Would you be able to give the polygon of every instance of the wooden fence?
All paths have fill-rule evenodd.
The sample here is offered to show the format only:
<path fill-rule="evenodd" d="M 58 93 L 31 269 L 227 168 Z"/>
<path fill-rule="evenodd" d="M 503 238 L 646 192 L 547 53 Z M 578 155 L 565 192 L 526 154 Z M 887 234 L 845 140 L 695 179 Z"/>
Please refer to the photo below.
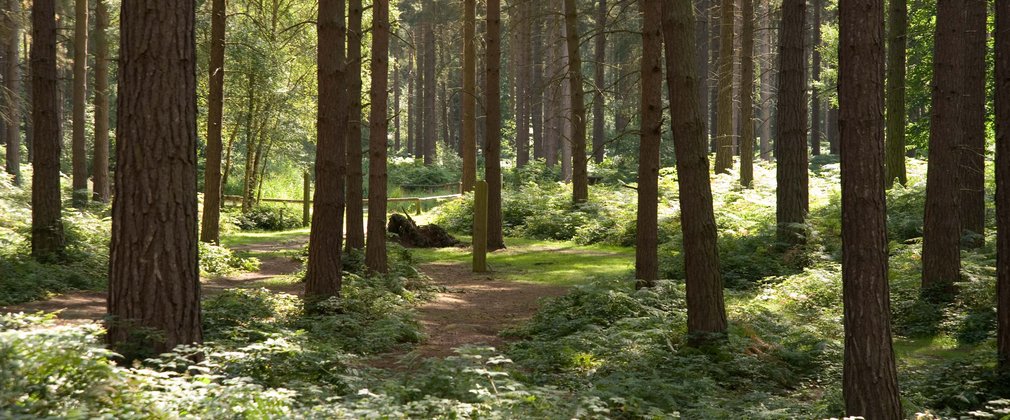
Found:
<path fill-rule="evenodd" d="M 409 197 L 387 198 L 387 203 L 396 203 L 401 202 L 414 203 L 416 207 L 416 214 L 420 215 L 423 209 L 422 203 L 428 201 L 436 201 L 453 199 L 462 197 L 461 193 L 445 195 L 422 197 Z M 263 198 L 255 201 L 274 203 L 303 204 L 303 225 L 308 226 L 309 218 L 309 211 L 312 201 L 308 194 L 302 200 L 292 199 Z M 242 203 L 242 197 L 233 195 L 224 195 L 223 200 L 225 203 L 230 202 Z M 361 202 L 366 207 L 369 201 L 365 199 Z"/>

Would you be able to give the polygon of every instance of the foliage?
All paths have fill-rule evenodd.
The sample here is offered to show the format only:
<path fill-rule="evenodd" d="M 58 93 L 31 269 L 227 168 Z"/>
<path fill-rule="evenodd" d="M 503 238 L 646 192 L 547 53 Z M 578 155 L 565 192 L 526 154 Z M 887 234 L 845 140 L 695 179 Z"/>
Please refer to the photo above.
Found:
<path fill-rule="evenodd" d="M 247 212 L 241 214 L 235 217 L 233 223 L 242 230 L 247 231 L 283 231 L 297 228 L 302 226 L 301 213 L 296 213 L 289 208 L 281 206 L 260 205 L 251 209 Z"/>
<path fill-rule="evenodd" d="M 251 257 L 243 257 L 224 247 L 206 243 L 201 241 L 199 244 L 199 264 L 202 277 L 206 277 L 233 274 L 239 272 L 250 272 L 259 270 L 260 263 L 258 259 Z"/>

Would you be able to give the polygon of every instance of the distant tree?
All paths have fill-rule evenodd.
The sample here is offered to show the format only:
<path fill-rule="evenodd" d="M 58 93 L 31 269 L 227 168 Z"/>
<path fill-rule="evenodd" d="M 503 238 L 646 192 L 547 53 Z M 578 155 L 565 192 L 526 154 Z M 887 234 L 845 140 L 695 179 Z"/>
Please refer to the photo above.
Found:
<path fill-rule="evenodd" d="M 436 47 L 434 29 L 434 22 L 436 11 L 433 0 L 423 0 L 423 7 L 425 19 L 423 26 L 424 52 L 424 106 L 424 128 L 423 133 L 424 139 L 423 148 L 424 164 L 429 165 L 434 164 L 437 157 L 437 138 L 436 99 Z"/>
<path fill-rule="evenodd" d="M 315 168 L 316 189 L 314 193 L 306 281 L 305 298 L 309 304 L 339 295 L 341 290 L 342 270 L 343 217 L 345 197 L 344 191 L 346 176 L 346 138 L 345 133 L 348 123 L 347 111 L 350 101 L 347 84 L 347 66 L 344 54 L 345 33 L 344 18 L 346 0 L 320 0 L 318 12 L 318 96 L 317 148 Z"/>
<path fill-rule="evenodd" d="M 906 110 L 905 106 L 906 72 L 906 52 L 908 25 L 908 19 L 907 0 L 889 0 L 887 39 L 887 70 L 886 91 L 887 105 L 885 110 L 886 114 L 886 162 L 885 183 L 888 188 L 892 187 L 896 179 L 900 185 L 906 185 L 907 179 L 905 164 L 905 150 Z"/>
<path fill-rule="evenodd" d="M 759 154 L 761 159 L 768 161 L 772 160 L 772 146 L 773 118 L 775 103 L 774 87 L 776 58 L 773 52 L 775 29 L 773 24 L 775 9 L 770 0 L 760 2 L 762 11 L 760 27 L 762 27 L 760 73 L 760 113 L 761 123 L 760 146 Z"/>
<path fill-rule="evenodd" d="M 603 163 L 605 138 L 605 108 L 604 87 L 606 83 L 606 52 L 608 8 L 606 0 L 597 0 L 597 8 L 594 59 L 594 88 L 593 111 L 593 160 L 597 163 Z"/>
<path fill-rule="evenodd" d="M 462 147 L 463 151 L 462 180 L 462 192 L 473 191 L 476 180 L 476 68 L 476 38 L 475 33 L 476 17 L 476 0 L 464 0 L 463 43 L 464 48 L 463 55 L 462 112 Z"/>
<path fill-rule="evenodd" d="M 87 89 L 86 85 L 87 81 L 88 15 L 88 0 L 75 0 L 74 58 L 73 63 L 73 99 L 72 132 L 72 184 L 73 188 L 72 205 L 76 208 L 82 208 L 87 204 L 89 197 L 88 187 L 87 146 L 85 134 L 86 124 L 85 118 Z"/>
<path fill-rule="evenodd" d="M 641 103 L 641 123 L 639 148 L 638 197 L 636 231 L 636 288 L 652 287 L 658 279 L 658 254 L 657 250 L 658 238 L 658 180 L 660 165 L 660 147 L 663 119 L 662 89 L 663 81 L 662 51 L 663 45 L 662 18 L 662 0 L 645 0 L 640 2 L 642 14 Z"/>
<path fill-rule="evenodd" d="M 349 0 L 348 26 L 347 37 L 348 95 L 350 99 L 346 145 L 347 166 L 346 203 L 346 249 L 364 249 L 365 245 L 363 201 L 362 132 L 362 64 L 363 60 L 362 49 L 363 36 L 362 23 L 362 0 Z"/>
<path fill-rule="evenodd" d="M 733 166 L 733 147 L 734 143 L 733 120 L 733 99 L 734 95 L 733 84 L 734 65 L 733 60 L 734 46 L 735 0 L 722 0 L 720 10 L 720 25 L 718 66 L 717 71 L 718 77 L 717 81 L 718 91 L 717 101 L 718 111 L 716 115 L 716 148 L 715 173 L 728 173 Z"/>
<path fill-rule="evenodd" d="M 679 98 L 670 102 L 671 127 L 673 139 L 678 158 L 676 162 L 681 210 L 681 224 L 683 236 L 688 318 L 687 324 L 691 342 L 697 344 L 723 336 L 728 329 L 717 245 L 717 234 L 709 172 L 709 162 L 705 140 L 704 112 L 698 105 L 695 94 L 701 81 L 691 60 L 680 59 L 692 55 L 696 49 L 693 27 L 693 12 L 691 0 L 663 0 L 662 5 L 663 26 L 669 98 Z"/>
<path fill-rule="evenodd" d="M 492 251 L 506 248 L 502 231 L 502 182 L 500 157 L 501 149 L 501 86 L 500 82 L 501 50 L 501 13 L 500 0 L 487 0 L 486 27 L 486 86 L 484 91 L 485 97 L 484 105 L 486 112 L 485 174 L 488 185 L 488 239 L 487 248 Z"/>
<path fill-rule="evenodd" d="M 372 9 L 371 76 L 369 134 L 369 186 L 368 229 L 366 251 L 366 266 L 373 272 L 386 273 L 388 269 L 386 242 L 387 184 L 387 167 L 388 125 L 387 115 L 390 29 L 389 16 L 389 0 L 374 0 Z"/>
<path fill-rule="evenodd" d="M 963 104 L 959 107 L 962 120 L 962 145 L 959 149 L 959 172 L 960 186 L 957 200 L 962 234 L 974 234 L 975 239 L 967 244 L 972 247 L 978 247 L 984 245 L 985 218 L 986 214 L 985 181 L 986 142 L 985 135 L 987 93 L 986 89 L 987 21 L 988 0 L 964 0 L 965 7 L 963 15 L 964 23 L 962 58 L 963 71 L 960 78 L 964 84 Z"/>
<path fill-rule="evenodd" d="M 35 0 L 32 4 L 32 36 L 31 59 L 32 112 L 33 140 L 31 144 L 33 151 L 32 206 L 32 256 L 40 260 L 50 260 L 61 257 L 65 248 L 65 240 L 61 214 L 62 208 L 60 185 L 61 127 L 59 117 L 60 100 L 56 56 L 57 29 L 55 14 L 55 0 Z"/>
<path fill-rule="evenodd" d="M 586 146 L 586 111 L 584 103 L 582 64 L 580 49 L 580 38 L 578 30 L 578 13 L 575 0 L 564 0 L 564 10 L 567 53 L 569 57 L 568 68 L 569 87 L 571 98 L 571 117 L 572 135 L 570 139 L 572 154 L 572 168 L 573 202 L 580 203 L 588 201 L 588 176 Z"/>
<path fill-rule="evenodd" d="M 903 419 L 899 395 L 895 361 L 891 337 L 888 274 L 888 245 L 886 221 L 884 177 L 884 47 L 881 41 L 884 30 L 884 0 L 843 0 L 840 6 L 839 67 L 838 89 L 841 126 L 842 246 L 843 297 L 845 338 L 844 351 L 843 388 L 846 415 L 877 419 Z"/>
<path fill-rule="evenodd" d="M 754 11 L 753 0 L 742 0 L 742 32 L 740 100 L 740 117 L 742 126 L 740 130 L 740 181 L 742 186 L 749 187 L 753 184 L 754 147 L 755 139 L 754 114 L 754 46 L 755 42 L 754 29 Z"/>
<path fill-rule="evenodd" d="M 995 0 L 995 65 L 994 88 L 996 144 L 996 189 L 997 249 L 996 255 L 997 287 L 997 339 L 998 367 L 1002 374 L 1010 373 L 1010 0 Z"/>
<path fill-rule="evenodd" d="M 6 58 L 3 73 L 3 84 L 7 91 L 8 101 L 7 117 L 9 122 L 6 126 L 6 131 L 0 134 L 0 138 L 5 137 L 6 150 L 5 163 L 6 172 L 12 177 L 14 184 L 20 186 L 22 182 L 20 167 L 20 152 L 21 142 L 19 126 L 21 119 L 21 112 L 22 102 L 21 98 L 20 55 L 21 31 L 20 25 L 21 11 L 21 0 L 7 0 L 7 13 L 2 21 L 8 32 L 3 40 L 3 52 Z"/>
<path fill-rule="evenodd" d="M 224 68 L 226 17 L 226 0 L 213 0 L 212 4 L 209 75 L 208 115 L 206 160 L 204 181 L 205 185 L 201 240 L 210 243 L 220 243 L 220 213 L 222 189 L 221 174 L 222 142 L 222 123 L 224 99 Z"/>
<path fill-rule="evenodd" d="M 120 15 L 119 86 L 117 109 L 117 170 L 115 174 L 108 298 L 109 320 L 107 338 L 113 348 L 131 358 L 166 352 L 181 344 L 202 342 L 197 225 L 197 172 L 195 0 L 137 0 L 123 2 Z"/>
<path fill-rule="evenodd" d="M 962 144 L 961 137 L 963 133 L 960 121 L 963 90 L 963 68 L 961 51 L 964 37 L 962 19 L 966 5 L 964 0 L 944 0 L 937 3 L 934 51 L 934 76 L 930 123 L 929 152 L 923 235 L 922 263 L 923 269 L 922 286 L 927 295 L 937 298 L 948 296 L 954 292 L 960 269 L 960 239 L 961 235 L 958 206 L 959 170 L 959 149 Z"/>
<path fill-rule="evenodd" d="M 780 67 L 778 74 L 778 97 L 775 150 L 777 165 L 776 215 L 779 241 L 791 245 L 805 243 L 806 235 L 804 226 L 808 205 L 808 155 L 806 139 L 807 100 L 805 96 L 804 67 L 804 33 L 806 9 L 805 0 L 783 0 L 779 42 Z"/>
<path fill-rule="evenodd" d="M 93 175 L 93 191 L 92 200 L 105 203 L 111 200 L 109 180 L 109 151 L 110 147 L 109 136 L 110 127 L 109 86 L 109 71 L 108 67 L 109 57 L 107 36 L 106 32 L 109 25 L 109 16 L 105 0 L 95 0 L 95 17 L 94 38 L 95 54 L 94 125 L 95 137 L 92 169 Z M 219 143 L 217 164 L 220 173 L 220 145 Z M 208 150 L 210 147 L 210 138 L 208 138 Z M 220 144 L 220 133 L 218 133 L 218 141 Z"/>
<path fill-rule="evenodd" d="M 820 46 L 821 42 L 821 14 L 823 5 L 821 0 L 812 0 L 811 5 L 813 12 L 811 32 L 811 66 L 810 70 L 811 74 L 811 81 L 814 86 L 811 90 L 811 109 L 810 134 L 811 154 L 816 156 L 821 154 L 821 138 L 822 134 L 821 125 L 821 113 L 822 103 L 817 85 L 820 80 L 821 62 Z"/>

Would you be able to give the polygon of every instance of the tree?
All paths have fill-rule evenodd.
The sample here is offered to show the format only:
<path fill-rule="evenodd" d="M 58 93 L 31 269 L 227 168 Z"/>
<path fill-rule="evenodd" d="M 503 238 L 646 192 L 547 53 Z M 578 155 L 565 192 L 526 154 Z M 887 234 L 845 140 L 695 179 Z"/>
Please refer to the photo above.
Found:
<path fill-rule="evenodd" d="M 7 0 L 7 11 L 3 23 L 8 32 L 3 44 L 6 61 L 3 71 L 3 81 L 9 98 L 7 118 L 11 122 L 6 125 L 6 132 L 0 134 L 6 137 L 6 151 L 5 162 L 6 172 L 13 177 L 14 184 L 20 186 L 22 183 L 20 167 L 20 150 L 21 144 L 19 126 L 21 119 L 21 101 L 19 92 L 21 91 L 20 66 L 20 49 L 21 35 L 20 22 L 21 0 Z"/>
<path fill-rule="evenodd" d="M 760 105 L 761 115 L 760 158 L 767 161 L 772 160 L 772 132 L 773 110 L 775 103 L 773 88 L 775 60 L 773 49 L 775 31 L 772 24 L 775 9 L 769 0 L 761 2 L 763 12 L 761 22 L 763 33 L 761 45 L 761 56 L 762 56 L 760 77 L 761 89 Z"/>
<path fill-rule="evenodd" d="M 434 30 L 435 8 L 433 0 L 425 0 L 423 4 L 424 15 L 426 20 L 423 26 L 424 51 L 423 112 L 424 127 L 423 132 L 424 142 L 422 146 L 425 165 L 435 164 L 437 150 L 436 146 L 437 142 L 436 101 L 436 48 Z"/>
<path fill-rule="evenodd" d="M 996 144 L 996 186 L 997 250 L 996 254 L 997 288 L 997 333 L 998 365 L 1001 372 L 1005 374 L 1010 372 L 1010 0 L 995 0 L 995 66 L 994 89 Z"/>
<path fill-rule="evenodd" d="M 202 342 L 197 225 L 197 173 L 195 0 L 124 1 L 121 9 L 120 68 L 120 93 L 117 105 L 117 170 L 115 174 L 108 298 L 109 323 L 107 337 L 110 344 L 130 358 L 168 351 L 181 344 Z"/>
<path fill-rule="evenodd" d="M 717 235 L 709 173 L 709 166 L 703 113 L 696 100 L 698 87 L 701 83 L 692 60 L 682 58 L 692 56 L 696 48 L 693 29 L 694 21 L 691 0 L 667 0 L 662 2 L 663 27 L 669 98 L 681 98 L 670 102 L 671 127 L 674 144 L 678 157 L 676 164 L 681 208 L 681 224 L 683 236 L 688 318 L 688 332 L 693 343 L 698 344 L 725 334 L 727 323 L 717 245 Z"/>
<path fill-rule="evenodd" d="M 85 125 L 87 69 L 88 27 L 88 0 L 75 0 L 74 60 L 73 65 L 72 164 L 72 185 L 73 189 L 72 204 L 74 208 L 83 208 L 87 203 L 89 198 L 88 187 L 87 148 L 85 133 Z"/>
<path fill-rule="evenodd" d="M 463 44 L 464 48 L 463 55 L 462 116 L 462 142 L 463 156 L 462 192 L 473 191 L 476 180 L 476 74 L 475 19 L 476 0 L 464 0 Z"/>
<path fill-rule="evenodd" d="M 486 27 L 486 67 L 487 71 L 484 103 L 486 112 L 485 177 L 488 183 L 488 239 L 487 248 L 492 251 L 506 248 L 502 231 L 502 201 L 501 197 L 502 179 L 500 159 L 501 145 L 501 97 L 500 84 L 501 40 L 500 0 L 487 0 Z"/>
<path fill-rule="evenodd" d="M 593 160 L 597 163 L 603 163 L 605 138 L 605 118 L 604 87 L 606 83 L 606 30 L 608 14 L 607 0 L 598 0 L 595 43 L 594 83 L 593 116 Z"/>
<path fill-rule="evenodd" d="M 816 156 L 821 154 L 821 111 L 822 105 L 817 85 L 820 80 L 821 61 L 821 57 L 819 49 L 821 42 L 821 16 L 822 0 L 812 0 L 812 6 L 813 10 L 811 52 L 811 80 L 814 86 L 811 90 L 811 98 L 810 102 L 811 106 L 810 138 L 811 150 L 812 155 Z"/>
<path fill-rule="evenodd" d="M 109 126 L 110 122 L 109 113 L 109 96 L 108 43 L 106 35 L 106 31 L 109 25 L 109 16 L 105 0 L 95 0 L 95 22 L 94 35 L 95 57 L 95 78 L 94 107 L 95 129 L 94 151 L 92 168 L 93 176 L 93 191 L 92 200 L 104 203 L 110 202 L 109 170 Z M 220 170 L 220 131 L 218 137 L 218 173 Z M 208 150 L 210 146 L 210 138 L 208 138 Z"/>
<path fill-rule="evenodd" d="M 961 16 L 965 9 L 965 0 L 944 0 L 937 3 L 934 54 L 934 78 L 930 121 L 929 154 L 923 236 L 922 263 L 923 267 L 922 286 L 927 295 L 937 298 L 952 294 L 954 290 L 954 283 L 959 280 L 960 262 L 960 227 L 958 205 L 959 172 L 958 161 L 962 132 L 959 118 L 961 114 L 961 98 L 963 91 L 961 53 L 963 33 Z"/>
<path fill-rule="evenodd" d="M 899 396 L 895 361 L 891 338 L 888 275 L 888 246 L 886 222 L 884 178 L 884 51 L 881 42 L 884 30 L 884 0 L 843 0 L 839 8 L 839 78 L 838 87 L 841 130 L 842 236 L 843 295 L 845 339 L 844 349 L 843 392 L 847 415 L 879 419 L 903 419 Z"/>
<path fill-rule="evenodd" d="M 349 5 L 347 36 L 348 95 L 350 99 L 346 145 L 347 168 L 346 199 L 346 249 L 363 249 L 365 245 L 363 203 L 362 132 L 362 105 L 361 101 L 362 89 L 362 44 L 363 40 L 362 21 L 363 6 L 361 0 L 349 0 Z"/>
<path fill-rule="evenodd" d="M 970 245 L 976 247 L 983 245 L 984 237 L 986 209 L 985 198 L 985 165 L 986 143 L 985 134 L 986 112 L 986 65 L 987 43 L 987 0 L 965 0 L 965 9 L 963 14 L 964 24 L 962 58 L 963 71 L 961 77 L 964 87 L 961 106 L 962 144 L 959 155 L 960 184 L 958 196 L 958 204 L 961 232 L 977 235 Z"/>
<path fill-rule="evenodd" d="M 588 201 L 588 176 L 586 146 L 586 111 L 584 103 L 582 69 L 580 51 L 580 39 L 578 29 L 578 16 L 575 0 L 564 0 L 564 15 L 567 51 L 569 59 L 568 66 L 568 74 L 571 99 L 571 118 L 572 134 L 571 138 L 573 201 L 579 203 Z"/>
<path fill-rule="evenodd" d="M 740 130 L 740 151 L 741 161 L 740 168 L 741 186 L 750 187 L 753 181 L 754 145 L 755 141 L 754 110 L 753 102 L 754 94 L 754 11 L 753 0 L 742 0 L 742 22 L 741 79 L 741 100 L 740 115 L 742 126 Z"/>
<path fill-rule="evenodd" d="M 639 148 L 638 197 L 636 231 L 636 287 L 652 287 L 658 279 L 658 180 L 660 165 L 660 146 L 663 119 L 662 90 L 663 75 L 662 58 L 663 39 L 662 24 L 662 2 L 658 0 L 645 0 L 640 3 L 642 10 L 641 104 L 641 123 Z"/>
<path fill-rule="evenodd" d="M 346 138 L 344 134 L 348 123 L 347 111 L 350 101 L 346 84 L 347 72 L 344 51 L 345 34 L 344 21 L 345 0 L 320 0 L 318 12 L 318 86 L 319 94 L 317 122 L 317 148 L 315 168 L 316 189 L 314 193 L 305 292 L 306 301 L 310 304 L 340 295 L 342 276 L 342 255 L 344 193 L 346 170 Z"/>
<path fill-rule="evenodd" d="M 720 10 L 721 15 L 720 24 L 717 89 L 718 93 L 717 99 L 718 111 L 716 115 L 716 148 L 715 173 L 728 173 L 733 166 L 733 146 L 734 142 L 733 125 L 733 69 L 735 0 L 722 0 Z"/>
<path fill-rule="evenodd" d="M 39 260 L 51 260 L 61 257 L 65 248 L 64 231 L 61 214 L 60 172 L 61 134 L 59 116 L 60 102 L 56 56 L 57 27 L 55 17 L 55 0 L 35 0 L 32 4 L 32 37 L 31 60 L 32 112 L 33 139 L 31 145 L 33 151 L 32 206 L 32 256 Z"/>
<path fill-rule="evenodd" d="M 226 0 L 213 0 L 212 4 L 209 75 L 209 83 L 206 163 L 205 168 L 205 178 L 204 205 L 201 236 L 202 241 L 210 243 L 220 243 L 220 213 L 222 188 L 221 177 L 222 142 L 222 130 L 224 75 L 225 34 L 226 26 Z"/>
<path fill-rule="evenodd" d="M 777 165 L 776 215 L 778 241 L 793 245 L 805 242 L 805 231 L 804 224 L 808 206 L 808 159 L 806 141 L 807 102 L 805 97 L 804 66 L 804 26 L 806 7 L 805 0 L 783 0 L 779 42 L 780 67 L 778 74 L 778 97 L 775 150 Z"/>
<path fill-rule="evenodd" d="M 888 188 L 892 186 L 896 179 L 900 185 L 906 185 L 907 179 L 905 164 L 905 147 L 906 111 L 905 107 L 906 67 L 906 49 L 908 25 L 908 19 L 907 0 L 889 0 L 887 39 L 887 45 L 886 116 L 886 162 L 885 183 Z"/>
<path fill-rule="evenodd" d="M 369 186 L 368 231 L 366 249 L 366 266 L 373 272 L 386 273 L 388 269 L 386 246 L 387 178 L 387 168 L 388 124 L 387 117 L 390 27 L 389 20 L 389 0 L 375 0 L 373 6 L 371 56 L 371 72 L 372 78 L 370 94 L 369 167 Z"/>

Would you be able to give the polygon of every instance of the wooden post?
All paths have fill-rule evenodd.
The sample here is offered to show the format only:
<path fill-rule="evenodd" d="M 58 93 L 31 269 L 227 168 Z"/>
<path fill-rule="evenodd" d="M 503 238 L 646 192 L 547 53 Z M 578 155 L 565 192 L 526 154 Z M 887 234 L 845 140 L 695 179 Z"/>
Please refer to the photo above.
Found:
<path fill-rule="evenodd" d="M 480 273 L 487 272 L 486 256 L 487 252 L 487 219 L 488 211 L 487 207 L 488 195 L 488 186 L 486 181 L 482 180 L 476 182 L 474 200 L 474 222 L 472 239 L 473 257 L 473 271 Z"/>
<path fill-rule="evenodd" d="M 302 223 L 303 227 L 308 227 L 310 223 L 311 195 L 310 190 L 311 190 L 310 175 L 308 171 L 305 171 L 303 181 L 303 221 Z"/>
<path fill-rule="evenodd" d="M 416 215 L 421 215 L 422 213 L 422 200 L 419 198 L 415 200 L 416 202 Z"/>

